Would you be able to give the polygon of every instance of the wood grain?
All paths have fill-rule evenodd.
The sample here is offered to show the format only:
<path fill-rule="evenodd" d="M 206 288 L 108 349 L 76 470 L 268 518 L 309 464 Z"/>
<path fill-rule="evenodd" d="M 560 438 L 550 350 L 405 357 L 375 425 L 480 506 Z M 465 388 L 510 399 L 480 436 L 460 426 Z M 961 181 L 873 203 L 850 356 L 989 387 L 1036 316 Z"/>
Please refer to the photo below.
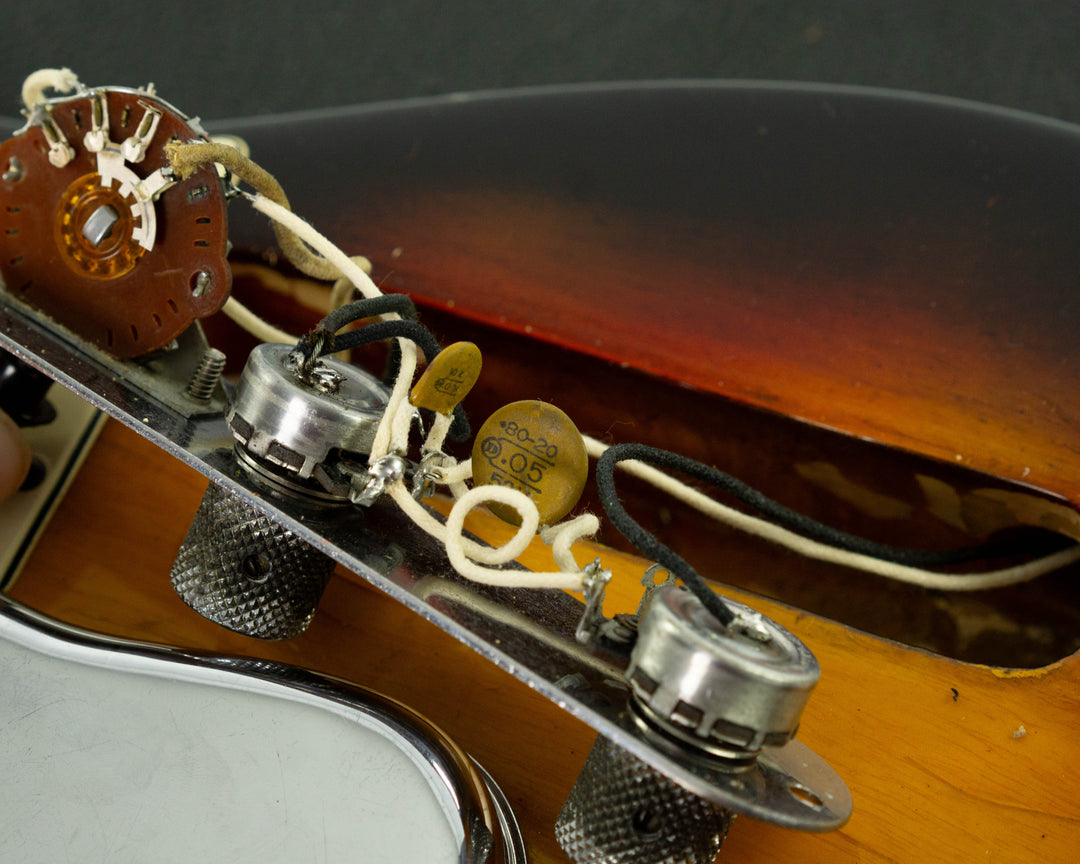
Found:
<path fill-rule="evenodd" d="M 842 831 L 810 836 L 739 819 L 719 860 L 837 862 L 1068 861 L 1080 846 L 1080 804 L 1074 792 L 1080 749 L 1074 729 L 1080 706 L 1080 657 L 1073 656 L 1049 668 L 1018 672 L 956 662 L 880 639 L 732 588 L 728 594 L 749 603 L 801 636 L 822 663 L 823 678 L 804 715 L 800 738 L 837 769 L 855 794 L 855 815 Z M 488 767 L 507 792 L 522 821 L 534 862 L 564 861 L 550 828 L 594 738 L 591 731 L 427 622 L 340 569 L 331 582 L 313 626 L 301 639 L 267 644 L 230 633 L 190 612 L 172 593 L 167 572 L 206 482 L 129 430 L 110 423 L 12 593 L 15 598 L 60 619 L 105 632 L 164 643 L 291 662 L 347 678 L 404 701 L 438 723 Z M 622 553 L 601 551 L 616 573 L 608 612 L 631 607 L 643 562 Z M 472 526 L 482 532 L 492 527 L 483 518 Z"/>

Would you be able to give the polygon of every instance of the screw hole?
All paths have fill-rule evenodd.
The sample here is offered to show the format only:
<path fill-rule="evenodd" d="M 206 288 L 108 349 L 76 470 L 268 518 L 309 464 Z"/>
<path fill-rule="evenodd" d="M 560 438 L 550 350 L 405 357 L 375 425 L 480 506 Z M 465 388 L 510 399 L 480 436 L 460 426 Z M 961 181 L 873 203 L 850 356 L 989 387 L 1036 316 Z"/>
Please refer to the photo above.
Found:
<path fill-rule="evenodd" d="M 263 553 L 258 553 L 247 556 L 241 563 L 241 570 L 248 580 L 256 584 L 262 584 L 266 582 L 271 574 L 272 566 L 270 561 L 267 555 Z"/>
<path fill-rule="evenodd" d="M 634 831 L 638 834 L 647 837 L 654 836 L 660 833 L 662 827 L 662 823 L 660 819 L 654 811 L 648 808 L 641 808 L 636 812 L 632 818 L 632 826 Z"/>
<path fill-rule="evenodd" d="M 791 784 L 788 789 L 794 797 L 803 803 L 816 809 L 823 807 L 824 803 L 813 791 L 800 784 Z"/>

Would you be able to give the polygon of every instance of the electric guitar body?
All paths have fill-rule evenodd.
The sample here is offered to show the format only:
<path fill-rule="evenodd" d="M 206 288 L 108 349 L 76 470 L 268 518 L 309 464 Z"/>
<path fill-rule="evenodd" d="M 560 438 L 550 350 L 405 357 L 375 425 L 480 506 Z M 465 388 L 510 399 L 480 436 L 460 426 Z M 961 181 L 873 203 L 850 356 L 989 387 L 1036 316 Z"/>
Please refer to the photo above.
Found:
<path fill-rule="evenodd" d="M 383 290 L 409 293 L 441 341 L 472 340 L 484 351 L 484 373 L 465 404 L 477 424 L 507 401 L 541 398 L 561 406 L 588 435 L 664 447 L 721 468 L 797 511 L 880 542 L 933 549 L 1010 536 L 1041 548 L 1050 530 L 1080 540 L 1080 347 L 1080 198 L 1080 129 L 1053 121 L 946 100 L 850 89 L 703 84 L 585 88 L 471 96 L 216 124 L 215 131 L 239 134 L 288 191 L 293 208 L 351 254 L 367 254 Z M 854 816 L 843 829 L 815 836 L 739 819 L 719 860 L 892 861 L 1071 860 L 1080 844 L 1075 718 L 1080 714 L 1080 569 L 1076 565 L 1030 583 L 973 594 L 932 591 L 810 560 L 712 523 L 630 479 L 621 482 L 629 510 L 727 594 L 772 617 L 808 644 L 824 670 L 798 736 L 842 775 L 855 798 Z M 166 577 L 206 484 L 204 478 L 114 422 L 105 430 L 12 590 L 13 598 L 56 618 L 113 635 L 287 662 L 354 681 L 408 704 L 440 725 L 491 771 L 519 815 L 531 861 L 564 861 L 551 828 L 596 733 L 359 577 L 338 568 L 309 632 L 285 643 L 259 642 L 202 620 L 175 596 Z M 300 333 L 321 316 L 325 293 L 275 260 L 266 226 L 234 205 L 230 214 L 234 294 L 285 329 Z M 604 534 L 597 552 L 614 573 L 604 614 L 635 609 L 644 566 L 616 536 Z M 240 361 L 251 343 L 229 323 L 206 320 L 208 338 Z M 498 521 L 475 513 L 469 528 L 484 538 L 501 536 Z M 544 552 L 530 550 L 523 564 L 542 566 Z"/>

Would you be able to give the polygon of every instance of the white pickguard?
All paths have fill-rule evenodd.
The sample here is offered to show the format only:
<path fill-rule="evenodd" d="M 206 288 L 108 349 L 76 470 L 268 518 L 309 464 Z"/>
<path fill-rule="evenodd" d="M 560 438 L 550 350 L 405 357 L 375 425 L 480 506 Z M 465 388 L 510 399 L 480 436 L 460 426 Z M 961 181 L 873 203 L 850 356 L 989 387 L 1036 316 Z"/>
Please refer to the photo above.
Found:
<path fill-rule="evenodd" d="M 113 654 L 113 668 L 87 665 L 79 647 L 49 641 L 0 619 L 0 861 L 23 862 L 259 862 L 459 862 L 460 826 L 453 826 L 454 801 L 431 765 L 360 712 L 259 681 L 239 685 L 268 692 L 244 692 L 231 677 L 211 668 L 191 671 L 178 663 L 174 679 L 163 678 L 157 660 Z"/>

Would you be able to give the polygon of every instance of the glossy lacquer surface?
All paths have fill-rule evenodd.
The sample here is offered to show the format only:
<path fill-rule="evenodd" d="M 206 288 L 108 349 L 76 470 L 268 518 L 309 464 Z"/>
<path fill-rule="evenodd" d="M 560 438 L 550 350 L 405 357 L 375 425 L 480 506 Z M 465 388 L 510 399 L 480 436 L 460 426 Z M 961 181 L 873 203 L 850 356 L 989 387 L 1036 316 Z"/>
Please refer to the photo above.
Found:
<path fill-rule="evenodd" d="M 1080 131 L 1066 124 L 959 102 L 861 90 L 748 85 L 694 84 L 596 88 L 450 99 L 217 124 L 248 138 L 256 158 L 281 178 L 297 210 L 347 249 L 373 258 L 377 282 L 427 304 L 785 415 L 996 475 L 1080 503 L 1080 430 L 1077 425 L 1080 250 Z M 265 242 L 261 226 L 234 208 L 233 242 L 256 249 Z"/>

